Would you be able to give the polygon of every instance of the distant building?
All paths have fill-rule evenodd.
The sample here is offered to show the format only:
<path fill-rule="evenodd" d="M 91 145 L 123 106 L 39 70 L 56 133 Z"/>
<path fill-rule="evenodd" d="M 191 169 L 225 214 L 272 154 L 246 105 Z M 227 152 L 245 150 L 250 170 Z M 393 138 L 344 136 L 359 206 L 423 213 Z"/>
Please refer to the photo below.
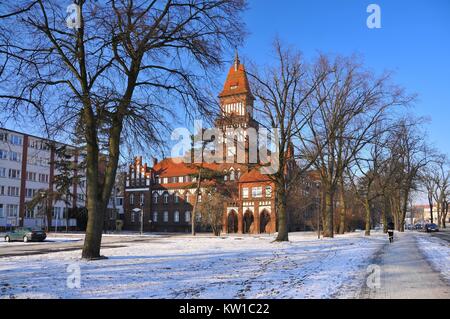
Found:
<path fill-rule="evenodd" d="M 76 147 L 5 128 L 0 128 L 0 229 L 22 226 L 27 227 L 46 227 L 45 205 L 38 205 L 33 209 L 28 209 L 27 203 L 41 191 L 55 189 L 55 176 L 62 174 L 58 169 L 56 164 L 60 158 L 56 150 L 64 145 L 67 150 L 66 154 L 71 157 L 63 160 L 75 163 L 79 163 L 84 160 L 83 155 Z M 79 182 L 72 185 L 69 198 L 51 203 L 52 219 L 51 228 L 65 229 L 67 225 L 71 230 L 78 227 L 76 218 L 71 218 L 67 215 L 71 209 L 86 207 L 86 192 L 87 186 L 83 171 L 78 171 L 76 164 L 71 174 L 80 176 Z M 123 174 L 119 174 L 110 200 L 105 218 L 105 229 L 115 229 L 115 219 L 123 219 L 123 206 L 124 180 Z"/>
<path fill-rule="evenodd" d="M 179 159 L 166 158 L 159 162 L 155 160 L 150 168 L 139 156 L 130 166 L 126 180 L 125 197 L 125 229 L 138 230 L 141 224 L 140 211 L 144 211 L 144 230 L 162 232 L 188 232 L 191 228 L 191 216 L 196 194 L 196 175 L 198 171 L 198 166 L 184 163 Z M 223 233 L 272 233 L 276 232 L 275 186 L 268 175 L 262 175 L 257 164 L 250 164 L 249 157 L 249 144 L 248 137 L 245 132 L 231 144 L 224 143 L 224 159 L 228 157 L 235 158 L 234 163 L 215 164 L 202 164 L 206 168 L 223 173 L 224 182 L 229 191 L 233 195 L 231 200 L 223 205 Z M 258 128 L 259 124 L 253 117 L 253 106 L 254 100 L 245 69 L 236 54 L 235 62 L 230 69 L 223 90 L 219 96 L 221 107 L 221 114 L 216 121 L 216 127 L 221 129 L 225 132 L 227 128 L 242 129 L 246 132 L 250 128 Z M 236 146 L 238 141 L 245 142 L 245 162 L 238 164 L 237 158 L 238 152 Z M 204 195 L 201 191 L 199 198 L 200 201 Z M 226 134 L 222 137 L 227 140 Z"/>
<path fill-rule="evenodd" d="M 26 203 L 32 199 L 40 190 L 46 190 L 54 188 L 54 176 L 59 173 L 55 166 L 55 161 L 59 159 L 54 147 L 49 145 L 65 145 L 53 141 L 7 129 L 1 128 L 0 133 L 0 228 L 21 226 L 30 227 L 44 227 L 44 207 L 38 206 L 31 210 L 27 208 Z M 79 184 L 74 184 L 71 189 L 72 197 L 68 199 L 69 204 L 62 201 L 52 202 L 52 227 L 66 227 L 68 209 L 76 207 L 85 207 L 86 182 L 82 180 Z M 77 162 L 81 160 L 80 156 L 74 147 L 66 145 L 72 156 L 70 160 Z M 68 227 L 76 227 L 76 219 L 68 219 Z"/>

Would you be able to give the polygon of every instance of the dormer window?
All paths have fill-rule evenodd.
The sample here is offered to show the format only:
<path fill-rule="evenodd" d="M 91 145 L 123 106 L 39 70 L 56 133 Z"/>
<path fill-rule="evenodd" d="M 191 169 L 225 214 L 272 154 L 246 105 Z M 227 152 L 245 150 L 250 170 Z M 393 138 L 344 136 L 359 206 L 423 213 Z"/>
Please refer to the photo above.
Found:
<path fill-rule="evenodd" d="M 231 87 L 230 85 L 230 90 L 236 90 L 238 87 L 238 85 L 232 85 Z"/>

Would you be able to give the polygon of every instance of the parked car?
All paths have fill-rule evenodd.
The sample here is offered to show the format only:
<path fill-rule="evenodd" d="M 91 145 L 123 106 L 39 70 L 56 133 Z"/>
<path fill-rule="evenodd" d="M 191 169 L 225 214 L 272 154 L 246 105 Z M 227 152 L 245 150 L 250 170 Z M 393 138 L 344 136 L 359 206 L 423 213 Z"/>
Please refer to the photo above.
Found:
<path fill-rule="evenodd" d="M 44 231 L 36 229 L 28 228 L 17 228 L 12 231 L 8 232 L 7 232 L 4 238 L 6 242 L 17 241 L 29 242 L 30 241 L 43 241 L 45 240 L 47 235 Z"/>
<path fill-rule="evenodd" d="M 439 232 L 439 229 L 437 225 L 433 223 L 434 224 L 426 224 L 425 227 L 425 231 L 428 232 Z"/>
<path fill-rule="evenodd" d="M 419 224 L 415 224 L 414 228 L 417 230 L 422 230 L 423 229 L 423 225 L 418 223 Z"/>
<path fill-rule="evenodd" d="M 414 229 L 414 225 L 410 224 L 407 224 L 406 227 L 407 230 L 413 230 Z"/>

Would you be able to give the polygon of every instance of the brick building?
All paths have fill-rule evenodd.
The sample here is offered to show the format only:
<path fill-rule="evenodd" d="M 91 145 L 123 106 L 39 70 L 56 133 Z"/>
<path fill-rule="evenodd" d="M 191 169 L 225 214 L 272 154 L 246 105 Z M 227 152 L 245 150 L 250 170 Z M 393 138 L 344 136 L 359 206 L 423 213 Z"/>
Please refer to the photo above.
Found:
<path fill-rule="evenodd" d="M 216 122 L 216 127 L 222 129 L 224 137 L 223 163 L 203 163 L 203 167 L 223 173 L 224 182 L 230 193 L 234 194 L 230 202 L 224 203 L 223 222 L 223 233 L 272 233 L 276 231 L 276 218 L 274 185 L 268 176 L 261 173 L 257 164 L 250 160 L 249 151 L 249 138 L 246 133 L 249 128 L 258 129 L 259 125 L 253 116 L 254 98 L 251 91 L 245 68 L 240 62 L 237 54 L 235 60 L 229 71 L 223 90 L 219 95 L 221 109 L 221 113 Z M 196 194 L 196 174 L 199 168 L 194 164 L 186 164 L 180 159 L 166 158 L 160 162 L 154 161 L 151 167 L 142 161 L 142 156 L 130 164 L 126 182 L 124 203 L 125 219 L 125 229 L 139 230 L 141 226 L 141 217 L 143 217 L 143 227 L 145 231 L 168 232 L 186 232 L 190 231 L 191 214 Z M 228 138 L 227 129 L 240 129 L 244 133 Z M 237 142 L 242 142 L 245 157 L 243 161 L 237 159 L 240 152 Z M 202 193 L 198 200 L 202 200 Z"/>

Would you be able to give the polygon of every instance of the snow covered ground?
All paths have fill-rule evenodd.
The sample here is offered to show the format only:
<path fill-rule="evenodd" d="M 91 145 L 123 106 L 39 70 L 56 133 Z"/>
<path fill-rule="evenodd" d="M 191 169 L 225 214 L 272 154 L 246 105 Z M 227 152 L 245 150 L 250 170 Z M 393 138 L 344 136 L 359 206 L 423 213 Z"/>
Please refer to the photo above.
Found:
<path fill-rule="evenodd" d="M 421 251 L 424 255 L 427 260 L 436 271 L 440 272 L 443 277 L 450 283 L 450 244 L 447 242 L 438 238 L 429 236 L 429 235 L 422 234 L 422 235 L 416 237 L 417 242 L 419 247 Z"/>
<path fill-rule="evenodd" d="M 41 255 L 0 258 L 0 298 L 220 298 L 351 298 L 357 296 L 366 276 L 366 270 L 374 255 L 386 242 L 387 238 L 383 234 L 375 233 L 369 238 L 364 237 L 364 233 L 349 234 L 332 239 L 317 240 L 314 233 L 290 233 L 290 243 L 273 243 L 273 237 L 225 237 L 221 238 L 201 237 L 173 237 L 157 239 L 146 243 L 127 243 L 125 247 L 101 250 L 110 259 L 92 262 L 80 261 L 80 251 L 60 252 Z M 81 288 L 69 289 L 75 275 L 79 266 Z"/>

